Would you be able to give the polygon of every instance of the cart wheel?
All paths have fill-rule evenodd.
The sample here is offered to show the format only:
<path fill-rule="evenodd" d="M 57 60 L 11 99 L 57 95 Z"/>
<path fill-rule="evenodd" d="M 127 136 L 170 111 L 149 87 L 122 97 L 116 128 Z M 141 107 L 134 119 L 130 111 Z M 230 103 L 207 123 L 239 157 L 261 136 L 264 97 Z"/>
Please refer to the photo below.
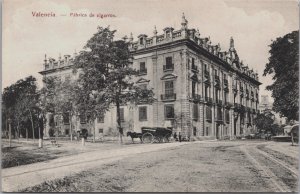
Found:
<path fill-rule="evenodd" d="M 163 142 L 166 143 L 170 142 L 169 141 L 170 136 L 169 135 L 165 135 L 163 138 Z"/>
<path fill-rule="evenodd" d="M 150 133 L 146 133 L 144 134 L 143 134 L 142 138 L 142 142 L 145 143 L 153 143 L 154 138 L 152 134 Z"/>

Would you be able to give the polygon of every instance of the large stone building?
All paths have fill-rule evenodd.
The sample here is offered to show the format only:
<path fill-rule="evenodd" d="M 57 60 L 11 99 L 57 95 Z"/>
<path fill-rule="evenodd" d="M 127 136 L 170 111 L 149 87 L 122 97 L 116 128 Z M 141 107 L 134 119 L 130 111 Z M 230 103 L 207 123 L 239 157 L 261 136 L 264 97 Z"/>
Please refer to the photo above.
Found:
<path fill-rule="evenodd" d="M 175 30 L 171 27 L 163 28 L 163 34 L 159 34 L 155 28 L 151 37 L 144 34 L 138 35 L 138 40 L 134 41 L 132 34 L 129 38 L 130 48 L 134 59 L 133 67 L 139 70 L 139 76 L 134 78 L 135 83 L 142 87 L 153 88 L 157 100 L 152 104 L 129 105 L 121 107 L 121 114 L 122 126 L 125 131 L 132 130 L 140 132 L 142 126 L 154 127 L 159 126 L 172 127 L 174 132 L 181 132 L 183 136 L 190 137 L 233 138 L 251 133 L 256 130 L 253 121 L 258 109 L 259 84 L 258 75 L 240 60 L 234 45 L 234 39 L 230 38 L 230 47 L 228 51 L 221 51 L 220 45 L 212 45 L 209 38 L 201 37 L 198 30 L 188 28 L 188 23 L 183 14 L 180 30 Z M 62 60 L 45 59 L 44 68 L 41 74 L 45 76 L 61 75 L 67 79 L 71 76 L 72 59 L 68 55 Z M 104 119 L 96 121 L 96 136 L 116 131 L 116 111 L 113 105 L 108 113 L 107 111 Z M 78 124 L 76 130 L 85 126 Z M 68 129 L 68 125 L 64 125 L 64 129 Z M 65 135 L 70 132 L 65 130 Z"/>

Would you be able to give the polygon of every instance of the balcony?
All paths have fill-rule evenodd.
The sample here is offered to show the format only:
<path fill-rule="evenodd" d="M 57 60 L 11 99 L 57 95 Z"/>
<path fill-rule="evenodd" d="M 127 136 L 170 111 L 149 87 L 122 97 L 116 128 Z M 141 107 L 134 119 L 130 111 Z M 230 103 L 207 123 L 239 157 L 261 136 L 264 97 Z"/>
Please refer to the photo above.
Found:
<path fill-rule="evenodd" d="M 164 101 L 172 101 L 176 100 L 176 94 L 172 93 L 170 94 L 162 94 L 161 96 L 161 100 Z"/>
<path fill-rule="evenodd" d="M 207 78 L 211 77 L 210 76 L 210 75 L 209 71 L 205 70 L 204 71 L 204 76 Z"/>
<path fill-rule="evenodd" d="M 215 75 L 215 87 L 219 89 L 220 89 L 220 81 L 219 76 Z"/>
<path fill-rule="evenodd" d="M 249 95 L 249 91 L 246 90 L 246 99 L 249 100 L 250 96 Z"/>
<path fill-rule="evenodd" d="M 211 97 L 205 97 L 205 102 L 208 104 L 212 104 L 213 101 Z"/>
<path fill-rule="evenodd" d="M 233 85 L 233 89 L 232 89 L 234 94 L 236 95 L 238 91 L 237 86 L 238 85 Z"/>
<path fill-rule="evenodd" d="M 192 94 L 192 97 L 193 101 L 198 102 L 201 100 L 201 95 L 197 94 Z"/>
<path fill-rule="evenodd" d="M 216 100 L 216 102 L 218 106 L 222 106 L 223 105 L 222 100 Z"/>
<path fill-rule="evenodd" d="M 198 67 L 194 64 L 192 64 L 191 69 L 194 73 L 198 73 L 199 71 L 198 72 Z"/>
<path fill-rule="evenodd" d="M 247 107 L 245 108 L 247 112 L 251 112 L 251 108 Z"/>
<path fill-rule="evenodd" d="M 242 88 L 240 90 L 240 96 L 243 97 L 244 96 L 244 92 Z"/>
<path fill-rule="evenodd" d="M 228 80 L 226 79 L 223 80 L 224 86 L 224 90 L 228 91 Z"/>
<path fill-rule="evenodd" d="M 234 111 L 236 112 L 240 112 L 241 106 L 240 104 L 236 103 L 234 103 Z"/>
<path fill-rule="evenodd" d="M 138 74 L 139 76 L 144 75 L 148 74 L 147 73 L 147 69 L 140 69 L 139 71 L 138 69 Z"/>
<path fill-rule="evenodd" d="M 225 103 L 225 108 L 231 108 L 232 107 L 232 103 L 226 102 Z"/>
<path fill-rule="evenodd" d="M 174 64 L 173 63 L 171 64 L 163 65 L 163 71 L 173 71 L 174 69 Z"/>

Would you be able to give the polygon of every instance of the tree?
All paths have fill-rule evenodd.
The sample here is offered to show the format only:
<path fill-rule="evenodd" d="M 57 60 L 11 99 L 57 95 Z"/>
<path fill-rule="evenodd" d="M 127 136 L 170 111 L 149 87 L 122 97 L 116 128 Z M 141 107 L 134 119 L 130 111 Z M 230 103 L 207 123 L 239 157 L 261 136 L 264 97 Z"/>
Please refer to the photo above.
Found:
<path fill-rule="evenodd" d="M 36 79 L 32 75 L 23 79 L 18 80 L 17 82 L 5 88 L 2 95 L 3 99 L 2 103 L 5 108 L 1 111 L 6 115 L 6 119 L 11 118 L 13 122 L 12 126 L 14 126 L 14 130 L 19 132 L 20 125 L 27 122 L 28 118 L 31 121 L 32 137 L 35 138 L 36 126 L 34 123 L 34 119 L 36 118 L 36 105 L 38 101 L 38 95 L 37 90 Z M 26 140 L 28 137 L 28 130 L 26 126 Z"/>
<path fill-rule="evenodd" d="M 273 84 L 269 85 L 266 89 L 272 92 L 272 97 L 274 98 L 273 109 L 276 112 L 280 113 L 281 116 L 285 116 L 289 120 L 298 120 L 299 116 L 299 105 L 298 101 L 299 97 L 299 58 L 299 31 L 294 31 L 284 36 L 277 38 L 270 46 L 270 52 L 269 63 L 267 63 L 264 72 L 264 76 L 268 75 L 272 75 L 272 79 L 274 80 Z"/>
<path fill-rule="evenodd" d="M 272 126 L 274 122 L 274 114 L 270 112 L 272 111 L 270 111 L 268 110 L 258 114 L 256 118 L 252 121 L 254 121 L 254 123 L 260 131 L 264 130 L 265 132 L 270 131 L 268 132 L 272 132 Z"/>
<path fill-rule="evenodd" d="M 69 109 L 69 98 L 68 94 L 69 94 L 65 84 L 59 78 L 55 77 L 45 77 L 43 80 L 43 87 L 40 92 L 41 93 L 40 98 L 40 106 L 41 114 L 44 119 L 42 120 L 46 120 L 46 115 L 50 113 L 54 116 L 58 117 L 62 117 L 63 113 L 67 112 Z M 50 119 L 49 123 L 54 124 Z M 50 132 L 51 133 L 53 133 L 52 128 Z M 58 135 L 57 128 L 56 130 L 56 131 Z"/>
<path fill-rule="evenodd" d="M 76 69 L 81 69 L 81 73 L 78 82 L 79 89 L 77 97 L 77 105 L 79 110 L 89 114 L 90 119 L 94 120 L 98 117 L 104 116 L 105 112 L 109 109 L 110 105 L 115 105 L 117 112 L 117 123 L 120 140 L 121 144 L 123 131 L 121 125 L 120 106 L 129 103 L 152 103 L 154 94 L 152 90 L 150 89 L 141 88 L 135 85 L 132 79 L 138 72 L 132 68 L 132 58 L 129 48 L 129 44 L 122 40 L 113 41 L 115 31 L 111 31 L 108 26 L 107 28 L 98 27 L 98 31 L 88 41 L 83 50 L 75 59 Z"/>

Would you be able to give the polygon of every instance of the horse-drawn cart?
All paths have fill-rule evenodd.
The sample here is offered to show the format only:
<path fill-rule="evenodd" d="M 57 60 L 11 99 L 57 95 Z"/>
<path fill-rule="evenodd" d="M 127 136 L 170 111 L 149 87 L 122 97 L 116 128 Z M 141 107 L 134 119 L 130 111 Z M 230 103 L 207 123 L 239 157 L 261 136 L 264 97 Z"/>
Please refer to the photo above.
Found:
<path fill-rule="evenodd" d="M 169 140 L 172 134 L 172 129 L 168 128 L 156 127 L 142 127 L 142 142 L 145 143 L 151 143 L 158 142 L 160 143 L 165 142 L 169 142 Z"/>
<path fill-rule="evenodd" d="M 171 128 L 155 127 L 142 127 L 141 129 L 142 133 L 132 132 L 131 131 L 127 132 L 127 136 L 130 136 L 132 139 L 133 144 L 134 142 L 134 138 L 140 138 L 141 142 L 146 143 L 150 143 L 159 142 L 157 143 L 165 142 L 169 142 L 169 140 L 172 134 L 172 130 Z"/>

